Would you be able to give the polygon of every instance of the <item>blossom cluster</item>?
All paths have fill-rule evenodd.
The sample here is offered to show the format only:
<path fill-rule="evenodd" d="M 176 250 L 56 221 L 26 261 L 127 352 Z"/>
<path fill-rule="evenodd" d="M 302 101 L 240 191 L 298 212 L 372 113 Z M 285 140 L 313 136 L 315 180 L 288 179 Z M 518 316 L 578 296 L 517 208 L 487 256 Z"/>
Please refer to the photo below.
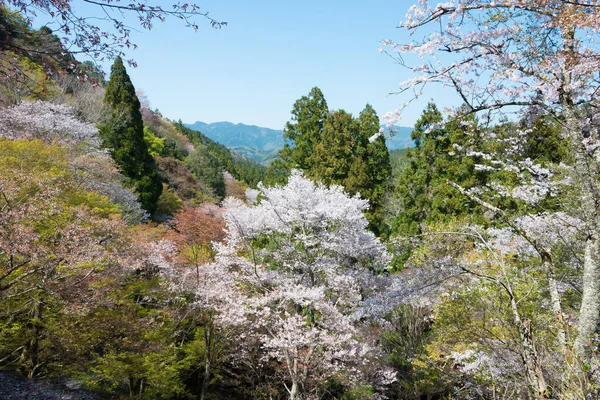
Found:
<path fill-rule="evenodd" d="M 74 109 L 64 104 L 55 104 L 40 100 L 31 102 L 23 102 L 17 105 L 0 110 L 0 137 L 16 140 L 21 139 L 39 139 L 49 144 L 54 143 L 61 145 L 71 146 L 83 144 L 87 144 L 93 150 L 99 150 L 101 143 L 97 128 L 92 124 L 80 121 L 77 117 Z"/>

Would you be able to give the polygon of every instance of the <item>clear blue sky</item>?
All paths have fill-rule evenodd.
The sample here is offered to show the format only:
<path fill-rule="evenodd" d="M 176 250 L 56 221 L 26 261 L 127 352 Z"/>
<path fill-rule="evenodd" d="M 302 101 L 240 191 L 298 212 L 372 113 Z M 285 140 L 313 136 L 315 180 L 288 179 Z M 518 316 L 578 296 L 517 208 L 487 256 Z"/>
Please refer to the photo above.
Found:
<path fill-rule="evenodd" d="M 178 19 L 156 24 L 151 31 L 134 32 L 132 41 L 140 47 L 126 55 L 137 60 L 138 68 L 127 68 L 134 84 L 146 93 L 153 108 L 157 108 L 167 117 L 190 123 L 197 121 L 209 122 L 230 121 L 281 129 L 289 118 L 294 101 L 306 94 L 316 85 L 321 88 L 331 109 L 342 108 L 356 115 L 370 102 L 380 116 L 399 107 L 409 96 L 387 94 L 397 89 L 398 83 L 411 77 L 410 72 L 397 65 L 387 56 L 378 52 L 380 40 L 390 38 L 400 42 L 408 41 L 406 30 L 395 28 L 413 1 L 388 1 L 324 0 L 284 1 L 204 0 L 197 3 L 215 19 L 229 22 L 222 30 L 212 29 L 204 19 L 198 18 L 199 32 L 184 27 Z M 441 107 L 450 105 L 457 98 L 438 87 L 426 93 L 422 100 L 412 104 L 399 124 L 412 127 L 429 99 L 433 98 Z M 109 64 L 104 63 L 104 70 L 109 72 Z"/>

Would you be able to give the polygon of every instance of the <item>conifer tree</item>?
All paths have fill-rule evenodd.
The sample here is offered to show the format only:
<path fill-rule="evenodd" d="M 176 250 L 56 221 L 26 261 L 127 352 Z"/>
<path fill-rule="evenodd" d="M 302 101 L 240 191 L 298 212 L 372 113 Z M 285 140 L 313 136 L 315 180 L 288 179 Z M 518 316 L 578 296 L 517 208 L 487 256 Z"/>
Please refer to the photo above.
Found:
<path fill-rule="evenodd" d="M 375 234 L 383 234 L 383 229 L 388 229 L 383 225 L 384 211 L 383 203 L 385 194 L 388 189 L 388 183 L 390 179 L 392 171 L 389 154 L 384 135 L 377 135 L 381 127 L 379 118 L 371 105 L 367 104 L 359 116 L 358 121 L 360 125 L 361 139 L 361 143 L 366 145 L 366 149 L 364 158 L 365 162 L 365 171 L 368 176 L 369 188 L 368 192 L 363 190 L 363 196 L 369 199 L 371 206 L 366 216 L 370 223 L 372 231 L 376 226 Z"/>
<path fill-rule="evenodd" d="M 321 139 L 313 145 L 309 160 L 310 168 L 305 171 L 306 175 L 312 179 L 319 180 L 327 185 L 335 184 L 344 185 L 347 191 L 356 193 L 355 187 L 351 188 L 345 185 L 350 169 L 356 158 L 357 149 L 361 146 L 357 142 L 359 135 L 359 126 L 351 114 L 343 110 L 337 110 L 329 113 L 323 125 L 322 131 L 320 135 Z"/>
<path fill-rule="evenodd" d="M 140 110 L 140 103 L 134 88 L 121 59 L 117 58 L 112 67 L 109 81 L 106 90 L 103 107 L 103 116 L 99 129 L 105 147 L 109 149 L 111 155 L 125 176 L 129 179 L 137 194 L 141 204 L 148 212 L 153 213 L 156 209 L 156 203 L 162 192 L 162 184 L 156 170 L 155 161 L 149 153 L 144 137 L 143 128 L 143 122 Z"/>
<path fill-rule="evenodd" d="M 379 119 L 373 107 L 367 104 L 358 119 L 343 110 L 328 111 L 327 104 L 321 90 L 315 86 L 308 95 L 301 98 L 295 103 L 292 112 L 292 121 L 288 122 L 284 131 L 284 138 L 288 141 L 279 154 L 281 161 L 273 162 L 267 172 L 267 183 L 284 183 L 286 176 L 292 168 L 299 168 L 311 179 L 318 180 L 327 185 L 342 185 L 350 195 L 359 194 L 363 198 L 369 200 L 370 208 L 365 214 L 370 224 L 369 228 L 378 235 L 385 232 L 383 221 L 383 198 L 391 172 L 388 150 L 383 136 L 377 136 L 380 128 Z"/>
<path fill-rule="evenodd" d="M 298 168 L 306 171 L 310 170 L 313 164 L 311 157 L 315 145 L 319 143 L 322 137 L 322 130 L 329 111 L 326 101 L 322 92 L 318 87 L 314 87 L 307 96 L 304 96 L 295 102 L 292 112 L 292 121 L 287 122 L 284 131 L 285 146 L 280 152 L 280 157 L 292 168 Z"/>
<path fill-rule="evenodd" d="M 409 161 L 399 178 L 396 187 L 396 195 L 401 200 L 403 209 L 395 218 L 392 228 L 393 232 L 402 236 L 420 234 L 423 224 L 434 222 L 447 222 L 453 218 L 469 215 L 478 215 L 478 206 L 454 191 L 447 183 L 447 179 L 467 188 L 470 188 L 484 183 L 488 174 L 484 171 L 475 169 L 475 164 L 481 161 L 478 157 L 461 157 L 454 155 L 457 149 L 472 148 L 472 144 L 481 142 L 472 140 L 478 133 L 476 121 L 472 118 L 466 121 L 456 119 L 444 121 L 442 114 L 434 103 L 429 103 L 416 123 L 411 136 L 415 143 L 415 149 L 408 149 L 406 155 Z"/>

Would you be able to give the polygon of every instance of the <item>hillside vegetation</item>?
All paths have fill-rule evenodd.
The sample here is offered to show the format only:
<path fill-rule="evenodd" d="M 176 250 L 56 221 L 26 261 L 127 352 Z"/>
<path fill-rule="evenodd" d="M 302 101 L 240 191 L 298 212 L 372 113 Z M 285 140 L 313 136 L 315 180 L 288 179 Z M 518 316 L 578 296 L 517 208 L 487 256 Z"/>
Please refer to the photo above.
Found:
<path fill-rule="evenodd" d="M 66 66 L 44 55 L 61 45 L 48 29 L 32 30 L 21 16 L 0 4 L 0 56 L 2 76 L 0 115 L 0 369 L 0 382 L 15 386 L 15 395 L 37 398 L 44 389 L 52 396 L 117 399 L 286 399 L 294 400 L 439 399 L 591 399 L 600 397 L 600 360 L 597 337 L 600 318 L 600 223 L 599 136 L 596 35 L 600 16 L 595 5 L 557 1 L 455 1 L 431 6 L 424 0 L 412 7 L 403 26 L 411 31 L 432 22 L 443 31 L 406 46 L 384 41 L 392 50 L 428 56 L 447 51 L 465 59 L 436 71 L 444 60 L 414 67 L 421 76 L 402 84 L 406 92 L 419 96 L 418 85 L 444 83 L 457 89 L 465 102 L 446 114 L 431 100 L 409 134 L 414 147 L 390 152 L 378 115 L 369 103 L 358 115 L 329 107 L 323 92 L 316 86 L 291 105 L 291 116 L 282 133 L 283 146 L 267 168 L 242 156 L 201 132 L 163 117 L 136 89 L 120 56 L 108 75 L 70 58 Z M 523 107 L 518 115 L 501 114 L 510 107 Z"/>

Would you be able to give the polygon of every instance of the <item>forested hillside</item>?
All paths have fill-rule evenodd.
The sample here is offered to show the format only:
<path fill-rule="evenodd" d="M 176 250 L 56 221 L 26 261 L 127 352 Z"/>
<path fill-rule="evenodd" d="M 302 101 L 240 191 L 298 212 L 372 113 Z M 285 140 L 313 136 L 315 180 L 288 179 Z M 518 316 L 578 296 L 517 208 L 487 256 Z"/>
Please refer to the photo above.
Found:
<path fill-rule="evenodd" d="M 208 124 L 197 120 L 194 124 L 185 124 L 188 127 L 202 132 L 212 139 L 249 158 L 264 165 L 269 165 L 277 156 L 279 150 L 284 147 L 284 142 L 283 131 L 250 125 L 240 124 L 242 123 L 234 124 L 230 122 L 217 122 Z M 386 137 L 386 144 L 389 150 L 396 150 L 415 146 L 411 136 L 412 128 L 400 126 L 387 126 L 387 124 L 382 124 L 382 128 Z"/>
<path fill-rule="evenodd" d="M 242 123 L 234 124 L 230 122 L 218 122 L 209 124 L 198 121 L 192 124 L 186 124 L 189 128 L 201 131 L 214 140 L 259 163 L 268 164 L 275 157 L 277 152 L 283 145 L 283 140 L 282 131 L 250 125 L 240 124 Z"/>
<path fill-rule="evenodd" d="M 119 52 L 108 74 L 77 60 L 48 28 L 32 29 L 25 17 L 29 4 L 14 0 L 0 7 L 0 253 L 0 382 L 16 387 L 0 392 L 38 399 L 44 390 L 49 398 L 198 399 L 591 399 L 600 397 L 600 358 L 597 340 L 600 312 L 599 120 L 597 116 L 598 4 L 547 0 L 486 2 L 458 0 L 432 5 L 423 0 L 410 8 L 402 27 L 411 32 L 434 23 L 437 32 L 407 44 L 384 41 L 382 49 L 406 67 L 413 53 L 429 60 L 445 52 L 455 57 L 410 67 L 416 77 L 400 85 L 408 107 L 423 85 L 443 84 L 456 90 L 462 102 L 443 112 L 434 99 L 424 107 L 411 132 L 412 149 L 389 151 L 381 120 L 370 103 L 356 116 L 342 109 L 330 109 L 323 90 L 315 86 L 290 105 L 291 116 L 282 133 L 283 147 L 268 168 L 246 159 L 198 131 L 163 117 L 137 89 Z M 144 15 L 147 5 L 119 5 Z M 56 3 L 35 2 L 36 6 L 55 11 Z M 162 8 L 149 11 L 164 18 Z"/>

